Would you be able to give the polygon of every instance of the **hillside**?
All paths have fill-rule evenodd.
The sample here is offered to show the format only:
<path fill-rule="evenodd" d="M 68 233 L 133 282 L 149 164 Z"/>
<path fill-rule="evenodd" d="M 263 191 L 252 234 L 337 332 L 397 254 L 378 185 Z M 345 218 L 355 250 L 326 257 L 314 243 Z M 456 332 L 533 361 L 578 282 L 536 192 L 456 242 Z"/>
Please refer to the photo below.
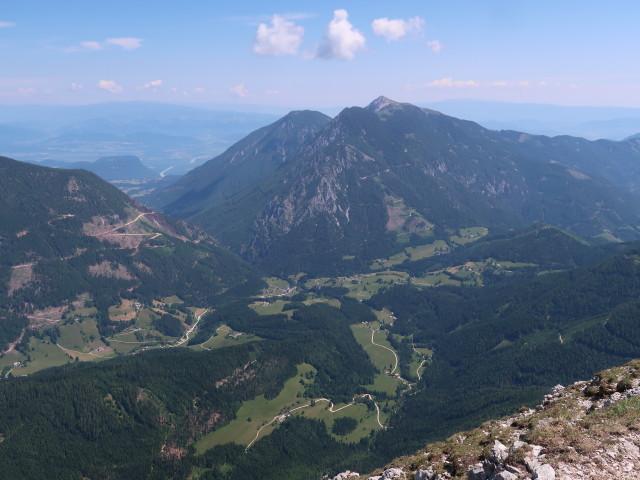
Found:
<path fill-rule="evenodd" d="M 8 343 L 17 339 L 28 344 L 30 331 L 45 326 L 60 328 L 67 314 L 78 319 L 86 318 L 97 330 L 92 341 L 79 348 L 84 353 L 108 350 L 106 338 L 131 326 L 132 317 L 126 314 L 127 321 L 122 321 L 110 310 L 123 302 L 145 304 L 171 296 L 191 306 L 200 306 L 213 301 L 227 291 L 243 284 L 250 276 L 248 268 L 207 233 L 183 222 L 171 219 L 142 206 L 111 185 L 86 170 L 64 170 L 26 164 L 2 157 L 0 163 L 0 295 L 3 320 L 0 338 L 0 349 L 4 351 Z"/>
<path fill-rule="evenodd" d="M 640 208 L 636 200 L 600 177 L 587 175 L 542 156 L 531 154 L 507 139 L 474 123 L 380 97 L 366 108 L 353 107 L 344 110 L 273 174 L 222 202 L 197 203 L 188 218 L 217 234 L 222 241 L 250 260 L 278 273 L 312 272 L 362 269 L 374 259 L 392 255 L 408 245 L 414 246 L 443 238 L 450 232 L 466 227 L 481 226 L 492 230 L 519 227 L 539 221 L 565 229 L 580 236 L 625 239 L 636 238 Z M 182 199 L 187 206 L 189 198 L 185 195 Z"/>
<path fill-rule="evenodd" d="M 632 479 L 640 469 L 640 438 L 637 431 L 637 424 L 640 417 L 640 361 L 635 360 L 623 366 L 603 371 L 587 381 L 580 381 L 566 387 L 558 384 L 535 409 L 521 408 L 518 414 L 485 423 L 480 427 L 453 435 L 445 441 L 427 445 L 414 455 L 396 459 L 374 474 L 362 475 L 349 471 L 336 475 L 332 480 L 345 480 L 358 478 L 374 480 L 442 480 L 446 479 L 501 480 L 537 479 L 544 480 L 570 480 L 579 478 L 609 480 Z"/>
<path fill-rule="evenodd" d="M 275 172 L 280 166 L 296 154 L 301 145 L 313 138 L 320 129 L 329 122 L 330 118 L 318 112 L 308 111 L 294 111 L 276 122 L 257 130 L 235 144 L 222 154 L 187 173 L 177 182 L 167 188 L 157 190 L 144 201 L 172 215 L 187 218 L 213 204 L 219 203 Z"/>

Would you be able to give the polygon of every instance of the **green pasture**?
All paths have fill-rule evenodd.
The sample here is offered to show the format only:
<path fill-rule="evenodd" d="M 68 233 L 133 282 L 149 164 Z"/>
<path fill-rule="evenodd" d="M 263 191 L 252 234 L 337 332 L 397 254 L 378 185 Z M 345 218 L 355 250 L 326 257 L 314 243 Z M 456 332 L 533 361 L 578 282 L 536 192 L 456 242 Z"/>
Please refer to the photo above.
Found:
<path fill-rule="evenodd" d="M 310 382 L 304 375 L 308 372 L 316 372 L 310 364 L 300 364 L 296 375 L 285 382 L 284 387 L 277 397 L 268 401 L 262 394 L 251 400 L 243 402 L 236 414 L 236 418 L 226 425 L 206 435 L 195 444 L 196 452 L 200 454 L 215 446 L 231 442 L 246 446 L 255 438 L 258 431 L 262 426 L 272 421 L 275 416 L 298 406 L 307 404 L 310 400 L 297 396 L 303 393 L 306 384 Z M 277 425 L 277 421 L 260 431 L 260 437 L 267 435 L 273 431 Z"/>

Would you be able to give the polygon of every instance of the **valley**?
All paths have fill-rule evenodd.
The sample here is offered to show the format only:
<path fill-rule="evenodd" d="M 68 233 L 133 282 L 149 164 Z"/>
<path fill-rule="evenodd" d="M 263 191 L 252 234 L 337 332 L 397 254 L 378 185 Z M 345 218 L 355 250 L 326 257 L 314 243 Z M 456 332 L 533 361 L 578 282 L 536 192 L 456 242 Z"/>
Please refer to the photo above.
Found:
<path fill-rule="evenodd" d="M 547 152 L 560 141 L 531 143 L 429 110 L 379 97 L 365 108 L 350 107 L 332 119 L 318 112 L 298 111 L 258 130 L 183 177 L 141 197 L 146 206 L 89 172 L 36 166 L 0 157 L 0 300 L 0 409 L 0 467 L 12 475 L 102 478 L 320 478 L 346 469 L 370 471 L 429 442 L 534 403 L 555 383 L 568 383 L 640 355 L 638 323 L 640 210 L 633 194 L 602 178 L 563 147 L 554 162 L 542 161 L 530 152 L 542 144 Z M 52 446 L 58 444 L 74 458 L 63 460 Z M 617 151 L 633 156 L 626 143 Z M 41 431 L 37 440 L 24 432 Z"/>

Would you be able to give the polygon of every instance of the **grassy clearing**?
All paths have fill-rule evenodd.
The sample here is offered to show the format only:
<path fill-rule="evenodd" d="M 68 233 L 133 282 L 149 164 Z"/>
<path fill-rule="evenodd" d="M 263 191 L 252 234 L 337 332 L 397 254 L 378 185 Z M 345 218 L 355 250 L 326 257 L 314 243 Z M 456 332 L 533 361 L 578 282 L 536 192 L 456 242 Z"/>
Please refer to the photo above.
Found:
<path fill-rule="evenodd" d="M 342 442 L 351 443 L 355 443 L 368 436 L 372 430 L 380 430 L 380 427 L 377 422 L 376 409 L 369 410 L 365 404 L 358 403 L 331 414 L 328 402 L 316 402 L 315 406 L 295 411 L 294 415 L 321 420 L 325 423 L 328 433 L 335 439 Z M 341 436 L 336 435 L 331 432 L 332 425 L 335 420 L 344 417 L 350 417 L 355 419 L 359 423 L 355 430 L 347 435 Z M 339 409 L 342 405 L 336 405 L 334 409 Z"/>
<path fill-rule="evenodd" d="M 489 231 L 486 227 L 470 227 L 460 229 L 458 235 L 452 236 L 450 238 L 451 241 L 459 245 L 461 245 L 475 241 L 487 235 Z"/>
<path fill-rule="evenodd" d="M 395 359 L 392 353 L 385 349 L 371 343 L 371 334 L 372 332 L 368 326 L 360 324 L 350 326 L 356 340 L 363 348 L 368 355 L 372 363 L 381 371 L 388 369 L 389 365 L 395 365 Z M 379 332 L 374 335 L 376 343 L 382 344 L 390 348 L 390 346 L 386 340 L 382 341 L 384 337 Z"/>
<path fill-rule="evenodd" d="M 434 286 L 447 285 L 460 286 L 461 282 L 457 280 L 452 279 L 450 276 L 443 272 L 437 272 L 428 274 L 422 277 L 412 278 L 412 284 L 420 286 L 427 286 L 431 287 Z"/>
<path fill-rule="evenodd" d="M 283 389 L 277 397 L 269 401 L 262 394 L 254 399 L 243 402 L 237 413 L 237 418 L 221 428 L 210 433 L 197 442 L 195 446 L 198 455 L 215 446 L 231 442 L 247 446 L 255 437 L 259 429 L 281 413 L 297 406 L 307 404 L 309 400 L 297 396 L 304 391 L 305 384 L 311 382 L 304 376 L 309 372 L 315 373 L 315 369 L 310 365 L 302 364 L 298 366 L 298 374 L 286 381 Z M 278 422 L 274 422 L 260 432 L 260 436 L 269 435 L 276 427 Z"/>
<path fill-rule="evenodd" d="M 283 306 L 286 302 L 283 300 L 277 300 L 270 303 L 266 301 L 261 301 L 255 302 L 249 305 L 254 311 L 260 315 L 272 315 L 282 313 Z"/>
<path fill-rule="evenodd" d="M 86 319 L 81 322 L 60 326 L 60 335 L 58 339 L 58 344 L 65 348 L 82 352 L 87 353 L 105 345 L 100 340 L 100 335 L 97 327 L 97 323 L 95 319 Z"/>
<path fill-rule="evenodd" d="M 16 369 L 13 374 L 28 375 L 40 370 L 47 368 L 63 365 L 70 362 L 71 358 L 61 349 L 56 345 L 51 343 L 48 337 L 42 340 L 32 337 L 29 344 L 29 355 L 32 360 L 23 368 Z"/>
<path fill-rule="evenodd" d="M 184 303 L 184 301 L 177 296 L 175 295 L 164 298 L 163 300 L 166 304 L 170 305 L 174 303 Z"/>
<path fill-rule="evenodd" d="M 116 307 L 116 306 L 109 307 L 109 318 L 114 321 L 130 321 L 135 319 L 137 313 L 133 300 L 123 299 L 120 305 Z"/>
<path fill-rule="evenodd" d="M 438 252 L 443 251 L 449 248 L 447 244 L 444 240 L 438 240 L 430 244 L 421 245 L 414 247 L 408 247 L 404 250 L 407 254 L 410 261 L 415 261 L 423 259 L 429 257 L 434 256 Z"/>
<path fill-rule="evenodd" d="M 383 310 L 373 310 L 379 322 L 383 324 L 387 323 L 392 325 L 396 319 L 390 311 L 386 309 L 381 309 Z"/>
<path fill-rule="evenodd" d="M 231 334 L 238 333 L 233 331 L 231 328 L 226 325 L 222 325 L 216 329 L 216 335 L 211 337 L 211 338 L 202 344 L 189 346 L 192 350 L 210 350 L 227 347 L 227 346 L 238 345 L 249 342 L 262 340 L 260 338 L 254 335 L 243 333 L 239 336 L 234 338 Z"/>

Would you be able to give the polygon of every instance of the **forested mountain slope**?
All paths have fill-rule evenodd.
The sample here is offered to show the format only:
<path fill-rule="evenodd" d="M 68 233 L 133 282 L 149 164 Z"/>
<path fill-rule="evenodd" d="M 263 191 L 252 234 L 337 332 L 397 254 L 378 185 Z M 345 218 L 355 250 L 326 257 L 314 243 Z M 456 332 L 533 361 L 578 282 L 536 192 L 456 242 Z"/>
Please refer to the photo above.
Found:
<path fill-rule="evenodd" d="M 521 148 L 478 125 L 407 104 L 400 104 L 381 97 L 366 108 L 346 108 L 271 176 L 220 203 L 211 202 L 208 209 L 199 208 L 191 212 L 190 218 L 211 231 L 217 232 L 222 240 L 247 258 L 277 272 L 313 271 L 317 269 L 361 266 L 369 260 L 397 252 L 402 244 L 418 244 L 426 238 L 438 238 L 448 231 L 470 226 L 506 229 L 541 221 L 583 236 L 605 235 L 626 239 L 638 237 L 638 200 L 599 177 L 584 175 L 572 168 L 524 152 Z"/>
<path fill-rule="evenodd" d="M 189 172 L 172 186 L 155 191 L 145 202 L 172 215 L 187 218 L 213 204 L 219 203 L 270 175 L 295 154 L 302 144 L 310 140 L 331 118 L 319 112 L 309 111 L 294 111 L 272 124 L 257 130 L 235 144 L 222 154 Z"/>
<path fill-rule="evenodd" d="M 1 345 L 16 339 L 26 324 L 24 315 L 48 307 L 69 305 L 80 294 L 89 293 L 100 314 L 98 324 L 104 337 L 112 328 L 122 328 L 123 323 L 114 323 L 109 319 L 108 308 L 118 304 L 123 297 L 145 302 L 173 295 L 197 304 L 212 300 L 225 291 L 244 282 L 250 276 L 248 268 L 233 254 L 220 246 L 208 233 L 180 221 L 173 220 L 142 206 L 106 182 L 88 171 L 52 169 L 0 158 L 0 294 L 3 316 Z"/>

